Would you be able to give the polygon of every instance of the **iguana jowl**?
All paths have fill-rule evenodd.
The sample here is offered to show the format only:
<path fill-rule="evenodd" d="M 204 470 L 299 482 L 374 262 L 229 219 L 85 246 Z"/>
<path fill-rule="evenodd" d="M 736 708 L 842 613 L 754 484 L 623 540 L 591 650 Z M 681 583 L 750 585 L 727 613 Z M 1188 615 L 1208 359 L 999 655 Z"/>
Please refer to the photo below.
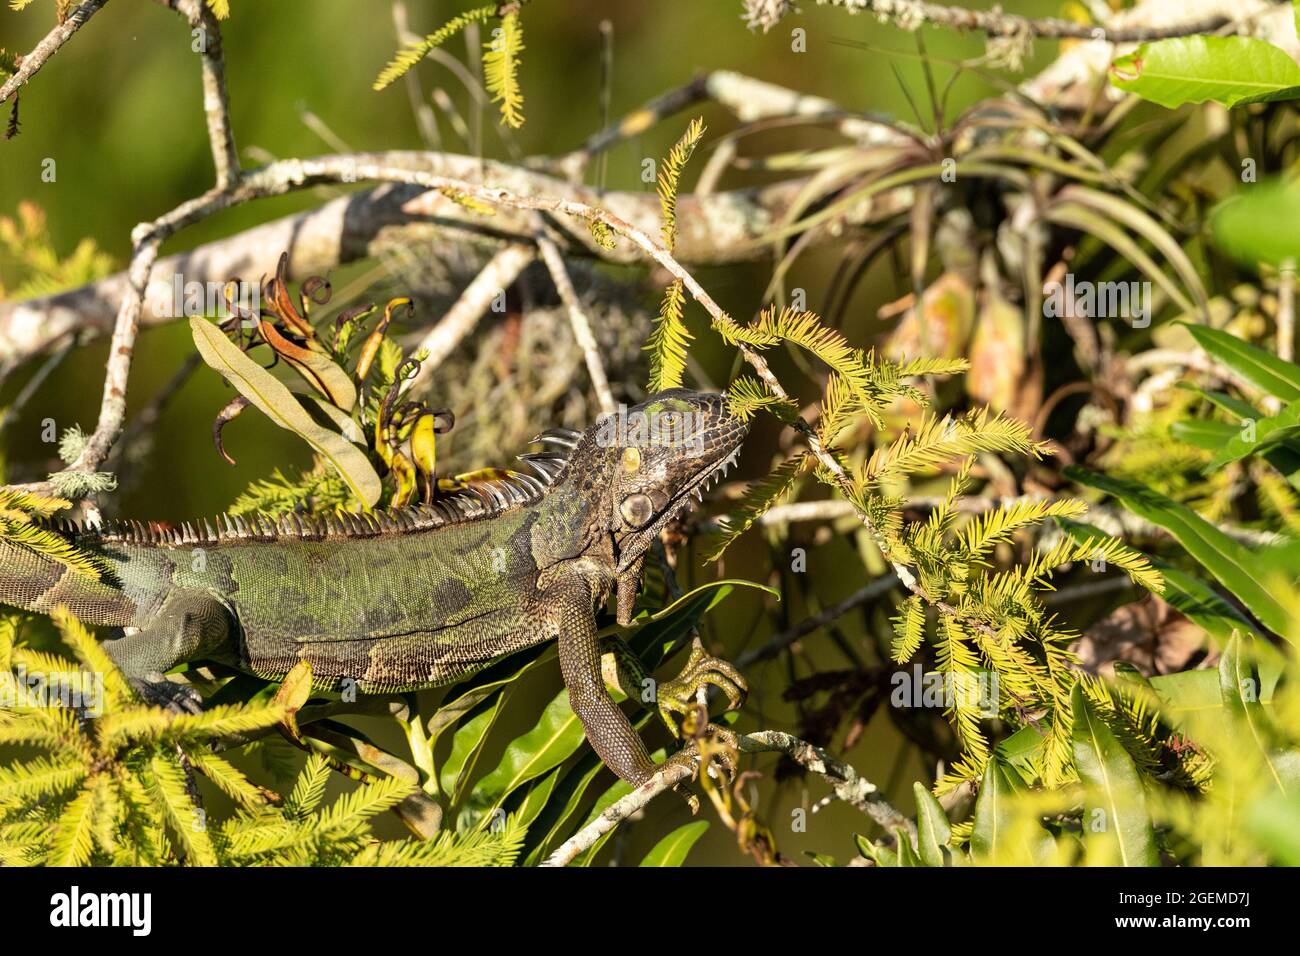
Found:
<path fill-rule="evenodd" d="M 540 478 L 515 478 L 486 490 L 409 510 L 323 519 L 306 517 L 218 519 L 218 528 L 163 530 L 133 524 L 91 528 L 57 525 L 79 549 L 100 557 L 110 573 L 100 582 L 14 544 L 0 542 L 0 601 L 42 613 L 63 606 L 85 623 L 123 629 L 104 646 L 134 685 L 154 697 L 180 686 L 163 680 L 162 673 L 184 661 L 211 660 L 276 680 L 305 658 L 321 687 L 352 680 L 363 693 L 401 692 L 451 683 L 514 651 L 555 639 L 569 699 L 594 749 L 615 774 L 637 786 L 655 769 L 643 743 L 604 685 L 601 654 L 613 651 L 624 688 L 640 690 L 637 661 L 617 639 L 598 639 L 594 613 L 614 589 L 619 622 L 629 624 L 647 551 L 664 526 L 734 461 L 747 428 L 717 395 L 674 388 L 618 416 L 606 416 L 585 432 L 552 431 L 543 435 L 559 452 L 527 456 Z M 683 710 L 702 685 L 713 683 L 737 706 L 745 684 L 731 667 L 696 650 L 682 675 L 658 688 L 659 709 Z"/>

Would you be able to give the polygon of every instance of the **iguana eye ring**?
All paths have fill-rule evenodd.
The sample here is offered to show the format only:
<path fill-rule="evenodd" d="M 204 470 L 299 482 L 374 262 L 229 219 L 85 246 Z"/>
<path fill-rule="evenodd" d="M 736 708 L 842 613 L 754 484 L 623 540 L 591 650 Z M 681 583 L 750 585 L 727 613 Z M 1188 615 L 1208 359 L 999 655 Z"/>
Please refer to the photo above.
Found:
<path fill-rule="evenodd" d="M 641 455 L 639 449 L 635 447 L 629 447 L 624 449 L 621 460 L 623 470 L 629 473 L 633 473 L 639 469 L 641 464 Z"/>
<path fill-rule="evenodd" d="M 644 494 L 636 493 L 624 499 L 620 507 L 620 512 L 623 519 L 629 526 L 639 529 L 647 525 L 653 516 L 654 510 L 653 504 L 650 498 Z"/>

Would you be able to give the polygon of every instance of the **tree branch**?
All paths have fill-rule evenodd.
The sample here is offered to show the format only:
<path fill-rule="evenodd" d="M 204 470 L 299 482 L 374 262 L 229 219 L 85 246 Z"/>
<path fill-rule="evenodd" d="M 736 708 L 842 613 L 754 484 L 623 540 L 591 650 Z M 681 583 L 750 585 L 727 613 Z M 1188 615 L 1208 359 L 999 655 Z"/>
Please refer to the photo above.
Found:
<path fill-rule="evenodd" d="M 784 732 L 770 730 L 737 737 L 738 749 L 743 753 L 782 753 L 808 770 L 823 777 L 829 782 L 836 797 L 864 812 L 888 832 L 901 828 L 909 834 L 915 833 L 913 822 L 890 805 L 873 784 L 863 778 L 850 766 L 830 756 L 825 750 Z M 657 772 L 645 783 L 610 806 L 594 820 L 554 850 L 542 865 L 548 867 L 565 867 L 619 824 L 648 805 L 659 794 L 690 777 L 693 771 L 677 763 Z"/>
<path fill-rule="evenodd" d="M 376 256 L 387 249 L 419 242 L 474 242 L 497 248 L 503 243 L 535 244 L 531 215 L 505 208 L 492 218 L 479 215 L 440 194 L 405 185 L 386 185 L 333 199 L 321 207 L 278 219 L 186 252 L 160 259 L 146 290 L 141 322 L 148 326 L 175 321 L 175 280 L 222 283 L 233 278 L 256 284 L 274 265 L 281 252 L 290 251 L 290 279 L 328 272 L 332 267 Z M 778 223 L 809 181 L 801 177 L 761 188 L 679 198 L 678 258 L 695 266 L 722 265 L 768 257 L 771 250 L 755 242 Z M 0 303 L 0 378 L 74 331 L 88 336 L 111 329 L 117 309 L 130 284 L 129 275 L 123 272 L 77 289 L 22 302 Z M 610 208 L 645 230 L 657 229 L 659 206 L 653 192 L 605 192 L 512 165 L 453 154 L 397 151 L 336 157 L 339 163 L 372 161 L 380 165 L 407 167 L 474 183 L 493 182 L 525 194 L 545 194 Z M 597 258 L 616 264 L 635 264 L 641 257 L 625 245 L 606 251 L 583 229 L 557 231 L 552 237 L 564 255 Z M 848 225 L 871 223 L 888 216 L 908 202 L 902 190 L 895 198 L 885 197 L 849 220 Z M 831 232 L 822 230 L 817 238 L 831 242 Z"/>
<path fill-rule="evenodd" d="M 976 10 L 916 0 L 815 0 L 817 5 L 843 8 L 853 13 L 866 13 L 894 21 L 902 29 L 913 30 L 926 25 L 964 31 L 979 31 L 991 37 L 1031 37 L 1035 38 L 1100 40 L 1112 43 L 1137 42 L 1211 32 L 1230 22 L 1231 18 L 1225 15 L 1191 19 L 1167 25 L 1140 25 L 1111 27 L 1095 24 L 1083 24 L 1058 18 L 1033 18 L 1003 12 L 997 7 L 991 10 Z M 761 28 L 765 33 L 795 7 L 791 0 L 746 0 L 747 20 L 751 28 Z"/>
<path fill-rule="evenodd" d="M 217 187 L 222 188 L 230 186 L 240 176 L 240 165 L 229 114 L 230 106 L 226 83 L 222 39 L 218 19 L 204 0 L 159 0 L 186 18 L 192 30 L 200 34 L 197 38 L 201 57 L 204 98 L 204 108 L 215 171 Z"/>
<path fill-rule="evenodd" d="M 105 4 L 108 0 L 86 0 L 71 11 L 65 20 L 49 32 L 31 52 L 21 57 L 17 70 L 0 88 L 0 103 L 5 102 L 17 93 L 72 36 Z"/>

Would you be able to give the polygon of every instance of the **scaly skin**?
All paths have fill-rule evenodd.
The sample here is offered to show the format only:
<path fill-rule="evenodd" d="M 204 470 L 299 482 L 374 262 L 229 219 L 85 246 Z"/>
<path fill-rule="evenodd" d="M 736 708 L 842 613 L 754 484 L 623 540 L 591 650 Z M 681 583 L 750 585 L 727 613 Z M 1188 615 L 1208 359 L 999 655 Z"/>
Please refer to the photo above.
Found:
<path fill-rule="evenodd" d="M 508 487 L 498 504 L 383 516 L 367 525 L 354 518 L 336 526 L 231 528 L 228 533 L 68 530 L 75 545 L 101 557 L 112 573 L 100 583 L 21 547 L 0 542 L 0 601 L 43 613 L 62 605 L 86 623 L 124 629 L 106 648 L 133 684 L 155 698 L 175 692 L 161 675 L 183 661 L 214 660 L 271 679 L 283 678 L 299 660 L 309 660 L 316 683 L 335 688 L 350 682 L 363 693 L 402 692 L 451 683 L 525 647 L 555 639 L 570 701 L 599 757 L 624 780 L 638 786 L 655 770 L 644 745 L 605 687 L 594 613 L 615 589 L 619 621 L 629 622 L 647 550 L 664 526 L 736 454 L 747 427 L 727 413 L 722 396 L 675 389 L 628 411 L 628 423 L 654 423 L 658 434 L 629 434 L 609 415 L 581 435 L 558 433 L 550 441 L 573 446 L 565 461 L 541 462 L 543 480 L 526 493 Z M 743 698 L 744 684 L 734 669 L 695 650 L 681 678 L 660 687 L 659 710 L 672 730 L 671 712 L 682 713 L 705 683 L 721 687 L 733 707 Z"/>

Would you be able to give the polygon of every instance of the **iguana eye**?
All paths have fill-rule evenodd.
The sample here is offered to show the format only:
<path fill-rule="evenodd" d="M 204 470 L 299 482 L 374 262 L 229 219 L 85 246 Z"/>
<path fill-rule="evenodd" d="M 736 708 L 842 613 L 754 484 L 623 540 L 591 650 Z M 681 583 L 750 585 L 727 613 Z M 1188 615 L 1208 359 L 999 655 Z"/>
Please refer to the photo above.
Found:
<path fill-rule="evenodd" d="M 641 464 L 641 455 L 639 449 L 635 447 L 629 447 L 624 450 L 622 457 L 622 467 L 627 473 L 632 473 L 638 470 Z"/>
<path fill-rule="evenodd" d="M 623 500 L 620 509 L 624 521 L 633 528 L 639 529 L 645 526 L 653 516 L 653 503 L 647 495 L 637 493 L 629 496 Z"/>

